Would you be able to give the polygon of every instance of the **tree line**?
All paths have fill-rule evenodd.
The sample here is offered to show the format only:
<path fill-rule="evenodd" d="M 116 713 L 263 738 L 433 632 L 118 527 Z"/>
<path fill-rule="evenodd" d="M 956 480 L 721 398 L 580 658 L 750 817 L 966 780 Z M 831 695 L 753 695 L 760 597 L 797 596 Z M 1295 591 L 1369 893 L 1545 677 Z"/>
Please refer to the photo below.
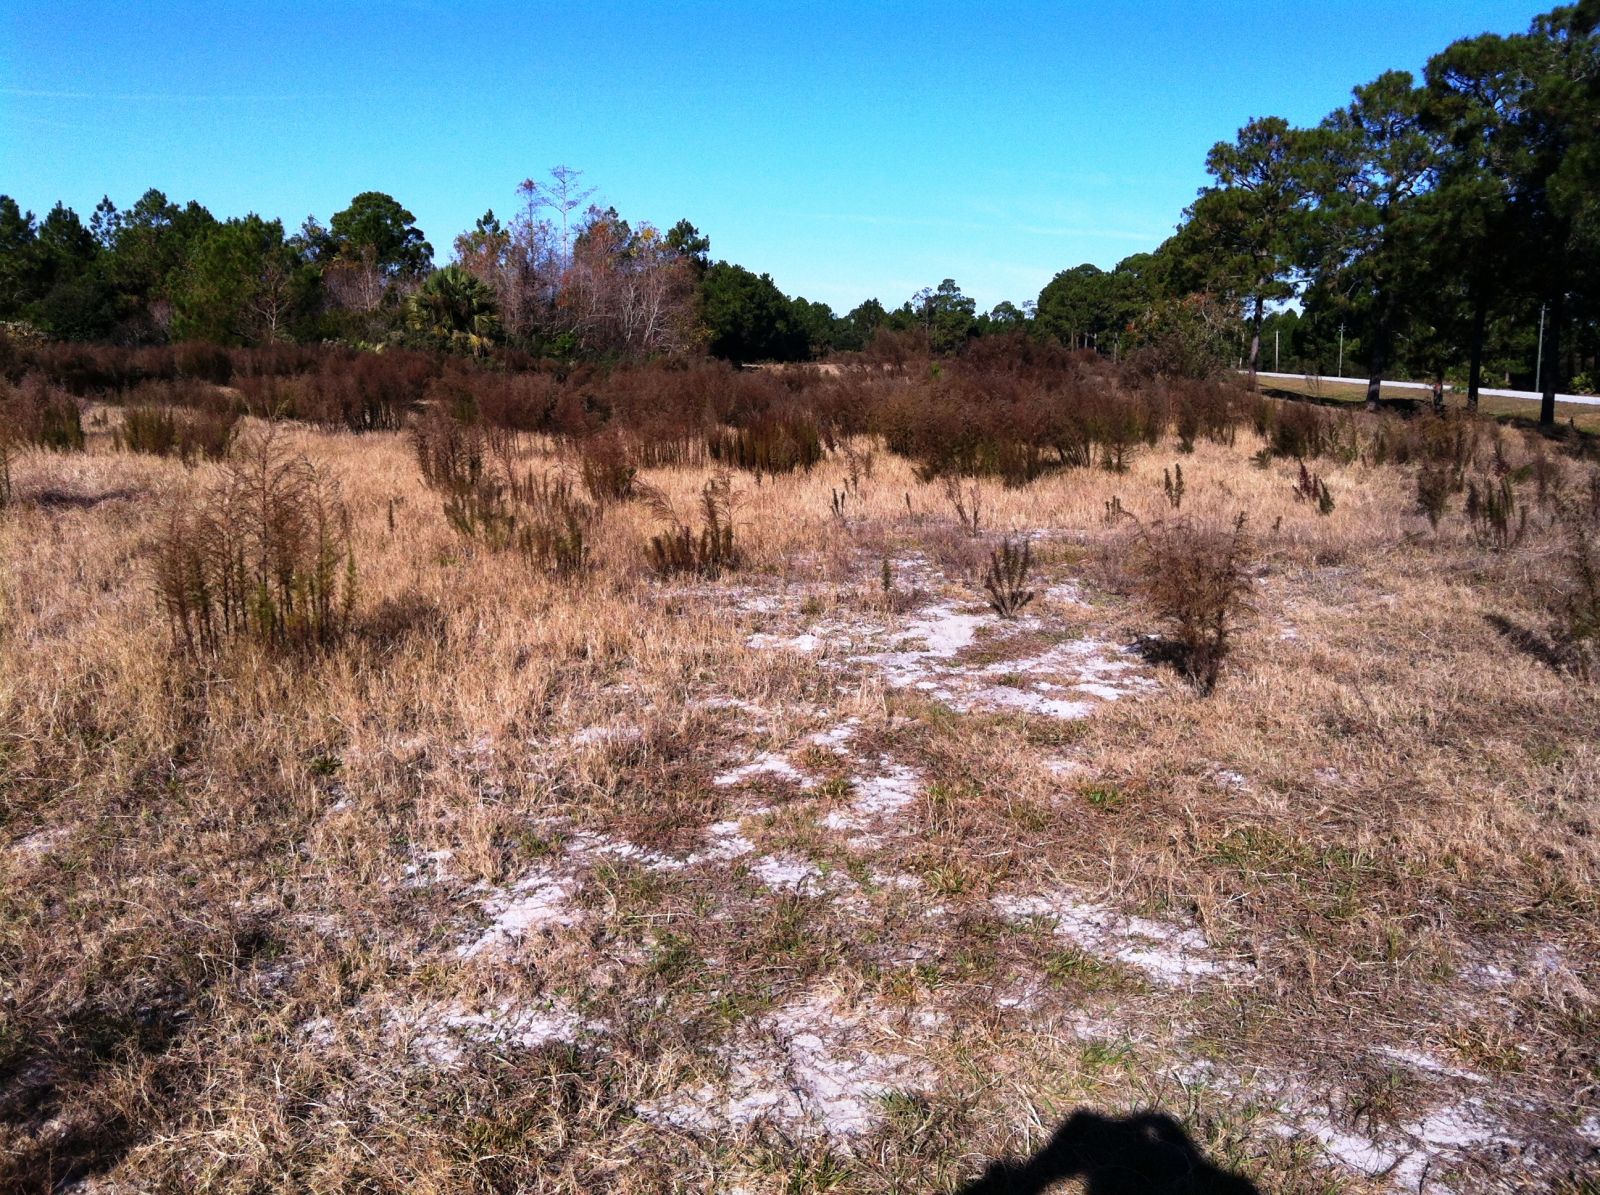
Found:
<path fill-rule="evenodd" d="M 1329 362 L 1336 329 L 1348 360 L 1364 367 L 1369 403 L 1376 404 L 1382 379 L 1400 374 L 1442 381 L 1462 370 L 1471 406 L 1486 372 L 1537 383 L 1543 394 L 1541 421 L 1553 422 L 1555 394 L 1567 380 L 1592 388 L 1600 328 L 1600 0 L 1585 0 L 1538 16 L 1525 34 L 1462 38 L 1428 60 L 1421 79 L 1393 70 L 1353 90 L 1351 101 L 1311 128 L 1297 128 L 1276 116 L 1254 120 L 1207 155 L 1213 184 L 1203 189 L 1165 251 L 1178 287 L 1218 294 L 1237 310 L 1247 331 L 1249 368 L 1259 368 L 1265 331 L 1288 332 L 1293 359 Z"/>
<path fill-rule="evenodd" d="M 630 359 L 702 350 L 732 361 L 794 361 L 859 350 L 953 352 L 988 333 L 1020 331 L 1110 356 L 1159 342 L 1179 369 L 1263 365 L 1269 343 L 1275 364 L 1299 372 L 1362 371 L 1374 404 L 1384 377 L 1463 383 L 1471 406 L 1485 378 L 1540 387 L 1548 423 L 1560 388 L 1595 389 L 1600 337 L 1600 0 L 1583 0 L 1537 17 L 1525 33 L 1464 38 L 1429 59 L 1420 80 L 1395 70 L 1353 90 L 1351 101 L 1310 128 L 1272 116 L 1254 119 L 1207 155 L 1208 184 L 1164 244 L 1103 270 L 1089 263 L 1058 273 L 1033 301 L 983 311 L 948 278 L 892 308 L 873 297 L 841 316 L 825 304 L 783 294 L 769 276 L 711 257 L 709 238 L 686 219 L 665 230 L 597 205 L 580 172 L 563 166 L 521 184 L 508 218 L 489 211 L 453 241 L 449 264 L 435 269 L 435 248 L 395 197 L 367 191 L 324 223 L 312 216 L 296 232 L 256 214 L 220 220 L 195 201 L 181 206 L 152 189 L 125 210 L 104 198 L 86 222 L 60 202 L 41 219 L 0 195 L 0 318 L 53 338 L 138 344 L 196 340 L 235 345 L 303 341 L 409 345 L 482 355 L 504 345 L 543 356 Z"/>

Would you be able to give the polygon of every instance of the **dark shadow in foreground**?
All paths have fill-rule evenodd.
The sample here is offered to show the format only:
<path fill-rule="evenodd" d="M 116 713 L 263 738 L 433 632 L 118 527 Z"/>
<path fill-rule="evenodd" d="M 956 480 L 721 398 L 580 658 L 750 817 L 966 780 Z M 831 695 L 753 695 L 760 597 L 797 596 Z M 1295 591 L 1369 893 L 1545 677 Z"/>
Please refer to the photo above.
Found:
<path fill-rule="evenodd" d="M 1513 647 L 1555 671 L 1560 672 L 1570 666 L 1570 660 L 1562 652 L 1558 644 L 1546 636 L 1520 625 L 1501 615 L 1491 613 L 1484 615 L 1485 621 Z"/>
<path fill-rule="evenodd" d="M 1115 1119 L 1082 1109 L 1065 1121 L 1046 1145 L 1024 1162 L 994 1162 L 982 1177 L 963 1188 L 961 1195 L 1036 1195 L 1067 1179 L 1080 1179 L 1087 1195 L 1260 1195 L 1253 1182 L 1209 1164 L 1174 1118 L 1154 1111 Z"/>

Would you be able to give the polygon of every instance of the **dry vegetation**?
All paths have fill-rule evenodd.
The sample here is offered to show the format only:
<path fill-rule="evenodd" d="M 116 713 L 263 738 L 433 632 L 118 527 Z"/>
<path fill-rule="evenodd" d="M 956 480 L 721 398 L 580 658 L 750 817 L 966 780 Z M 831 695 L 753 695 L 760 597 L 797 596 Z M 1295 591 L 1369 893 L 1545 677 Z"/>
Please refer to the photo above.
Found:
<path fill-rule="evenodd" d="M 84 381 L 57 361 L 24 363 L 8 393 L 0 525 L 0 1189 L 100 1191 L 957 1191 L 996 1159 L 1028 1155 L 1076 1108 L 1169 1113 L 1215 1163 L 1275 1192 L 1593 1188 L 1600 1067 L 1600 695 L 1596 691 L 1598 474 L 1569 450 L 1484 424 L 1335 414 L 1070 358 L 740 376 L 710 365 L 561 377 L 362 357 L 347 387 L 334 363 L 269 375 L 256 353 L 205 357 L 169 377 Z M 130 408 L 246 411 L 221 454 L 131 452 Z"/>

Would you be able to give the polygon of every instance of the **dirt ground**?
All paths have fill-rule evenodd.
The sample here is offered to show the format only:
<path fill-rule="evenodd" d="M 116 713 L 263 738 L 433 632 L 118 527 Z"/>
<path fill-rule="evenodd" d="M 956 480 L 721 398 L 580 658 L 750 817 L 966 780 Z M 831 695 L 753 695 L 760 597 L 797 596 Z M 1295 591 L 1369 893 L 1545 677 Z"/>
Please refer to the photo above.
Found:
<path fill-rule="evenodd" d="M 1546 509 L 1509 551 L 1482 547 L 1455 506 L 1435 531 L 1416 509 L 1414 470 L 1322 463 L 1334 510 L 1295 500 L 1295 462 L 1252 463 L 1259 440 L 1144 450 L 1125 472 L 1065 470 L 1016 490 L 979 482 L 979 532 L 960 527 L 943 491 L 873 444 L 786 477 L 735 475 L 742 567 L 716 579 L 658 580 L 643 564 L 656 516 L 638 501 L 608 507 L 594 537 L 592 572 L 554 579 L 456 534 L 401 434 L 280 433 L 342 484 L 360 577 L 353 632 L 329 652 L 284 659 L 244 643 L 198 663 L 178 653 L 154 598 L 150 559 L 172 504 L 216 472 L 113 451 L 109 411 L 82 456 L 24 456 L 0 532 L 0 1183 L 17 1191 L 952 1192 L 1038 1153 L 1063 1124 L 1107 1142 L 1117 1117 L 1177 1141 L 1167 1152 L 1270 1192 L 1593 1191 L 1600 1155 L 1600 704 L 1596 691 L 1535 652 L 1560 549 Z M 1204 697 L 1144 648 L 1161 624 L 1118 580 L 1130 524 L 1106 515 L 1112 499 L 1137 518 L 1247 519 L 1254 536 L 1251 613 L 1214 695 Z M 1029 537 L 1034 598 L 1014 620 L 997 617 L 977 582 L 1000 537 Z M 647 469 L 643 478 L 688 510 L 707 469 Z M 1028 1173 L 1089 1182 L 1094 1149 L 1057 1150 Z M 530 468 L 572 468 L 553 445 L 529 438 L 516 449 Z M 1188 484 L 1180 512 L 1163 496 L 1162 472 L 1180 461 Z"/>

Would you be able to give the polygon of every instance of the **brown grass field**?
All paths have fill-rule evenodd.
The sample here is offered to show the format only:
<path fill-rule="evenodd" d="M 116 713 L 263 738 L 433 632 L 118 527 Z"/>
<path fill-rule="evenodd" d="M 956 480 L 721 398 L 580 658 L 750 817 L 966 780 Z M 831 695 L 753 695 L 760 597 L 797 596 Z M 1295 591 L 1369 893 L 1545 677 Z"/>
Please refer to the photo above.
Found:
<path fill-rule="evenodd" d="M 171 509 L 221 468 L 115 450 L 118 409 L 95 408 L 84 454 L 23 453 L 0 525 L 0 1191 L 33 1192 L 958 1192 L 996 1164 L 1032 1156 L 1072 1113 L 1170 1115 L 1210 1164 L 1268 1192 L 1595 1191 L 1600 1110 L 1600 689 L 1552 663 L 1546 640 L 1565 541 L 1527 486 L 1528 533 L 1503 552 L 1480 544 L 1455 498 L 1435 531 L 1417 510 L 1415 468 L 1318 461 L 1334 510 L 1295 499 L 1296 462 L 1253 463 L 1260 439 L 1143 449 L 1125 471 L 1063 469 L 1015 490 L 979 480 L 979 535 L 959 527 L 944 488 L 866 438 L 803 473 L 733 476 L 741 567 L 714 579 L 653 577 L 642 548 L 660 521 L 642 501 L 608 505 L 592 534 L 592 570 L 551 576 L 453 531 L 403 432 L 350 433 L 283 423 L 276 439 L 339 481 L 359 575 L 348 633 L 324 651 L 280 654 L 242 639 L 201 660 L 180 652 L 155 596 L 153 564 Z M 1162 471 L 1183 464 L 1183 515 L 1217 526 L 1248 513 L 1252 610 L 1209 698 L 1136 646 L 1162 626 L 1125 582 L 1132 521 L 1106 519 L 1112 501 L 1146 524 L 1170 515 Z M 1005 534 L 1031 537 L 1033 602 L 1002 621 L 976 582 Z M 645 468 L 642 478 L 687 513 L 709 469 Z M 509 450 L 524 466 L 573 471 L 569 449 L 526 434 Z M 1499 431 L 1510 466 L 1533 460 L 1533 440 Z M 1569 490 L 1595 466 L 1568 461 Z"/>

